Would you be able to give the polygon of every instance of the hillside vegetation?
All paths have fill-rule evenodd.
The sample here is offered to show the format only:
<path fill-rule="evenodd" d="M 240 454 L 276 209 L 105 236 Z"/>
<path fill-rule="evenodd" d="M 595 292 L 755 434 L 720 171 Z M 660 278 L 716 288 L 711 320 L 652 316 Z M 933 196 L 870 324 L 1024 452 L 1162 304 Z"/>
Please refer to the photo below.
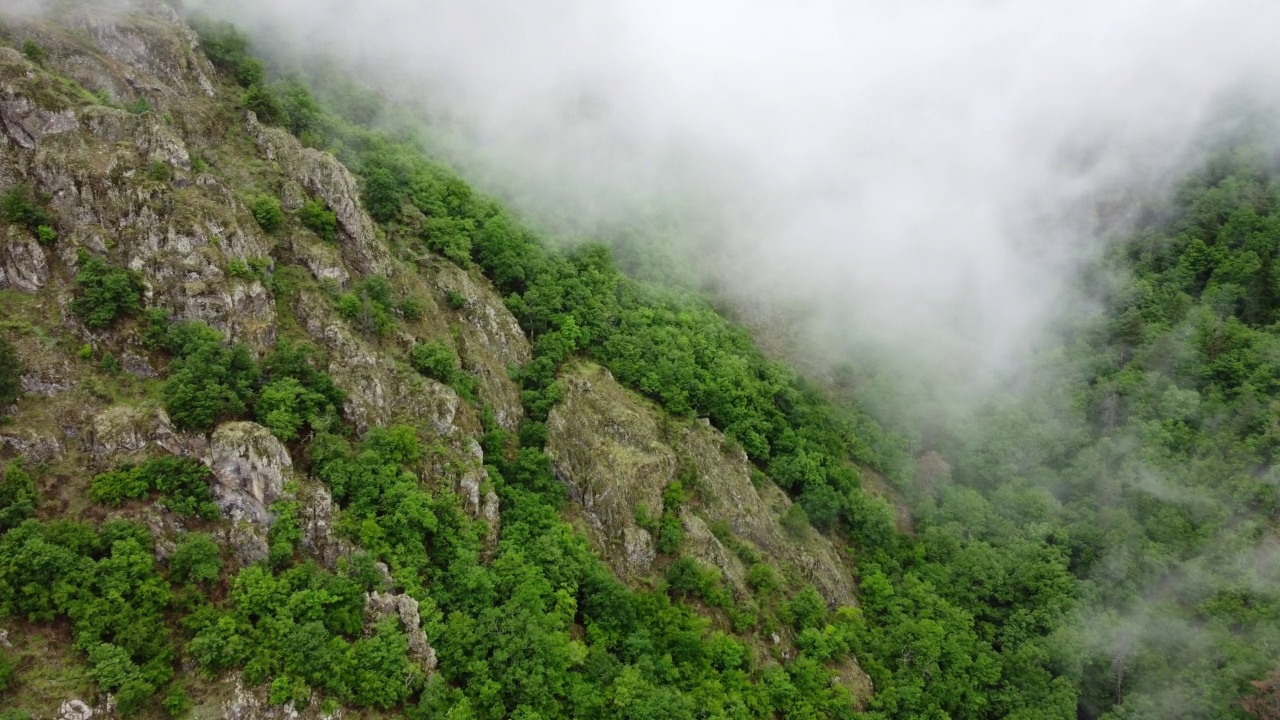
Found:
<path fill-rule="evenodd" d="M 67 716 L 69 699 L 124 717 L 281 717 L 285 705 L 307 717 L 520 718 L 895 718 L 1246 717 L 1246 703 L 1263 717 L 1280 681 L 1254 688 L 1280 660 L 1276 538 L 1280 485 L 1271 471 L 1278 421 L 1276 157 L 1247 147 L 1223 152 L 1094 270 L 1106 311 L 1074 327 L 1042 361 L 1046 381 L 1033 392 L 999 400 L 922 445 L 762 355 L 750 335 L 695 292 L 623 274 L 605 245 L 560 246 L 432 156 L 418 134 L 384 129 L 387 109 L 375 95 L 334 75 L 289 77 L 257 60 L 236 28 L 197 17 L 193 31 L 166 5 L 140 0 L 34 20 L 0 17 L 5 157 L 0 158 L 0 413 L 0 628 L 0 718 Z M 900 530 L 886 493 L 911 501 L 915 530 Z"/>

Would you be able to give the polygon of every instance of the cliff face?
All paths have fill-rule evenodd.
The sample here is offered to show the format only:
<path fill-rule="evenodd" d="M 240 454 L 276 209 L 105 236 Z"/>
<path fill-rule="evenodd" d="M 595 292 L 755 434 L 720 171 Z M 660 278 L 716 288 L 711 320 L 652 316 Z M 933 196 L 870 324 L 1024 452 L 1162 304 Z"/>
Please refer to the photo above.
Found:
<path fill-rule="evenodd" d="M 163 507 L 138 502 L 107 511 L 89 499 L 89 478 L 125 463 L 169 454 L 193 458 L 210 467 L 212 494 L 221 513 L 211 532 L 239 566 L 266 559 L 278 503 L 297 503 L 304 552 L 331 569 L 356 546 L 335 530 L 339 513 L 325 485 L 307 475 L 305 458 L 254 421 L 225 422 L 208 434 L 182 431 L 164 410 L 157 392 L 168 358 L 144 342 L 144 323 L 136 316 L 100 330 L 87 327 L 72 309 L 80 267 L 90 256 L 139 273 L 144 307 L 169 309 L 175 319 L 203 321 L 261 358 L 282 339 L 310 342 L 346 399 L 342 414 L 360 434 L 380 425 L 409 424 L 434 452 L 419 467 L 423 485 L 456 492 L 464 512 L 498 533 L 498 500 L 485 477 L 480 406 L 489 407 L 496 427 L 516 431 L 524 418 L 520 390 L 508 371 L 531 360 L 530 343 L 494 288 L 480 273 L 435 257 L 406 259 L 396 253 L 361 204 L 359 182 L 337 159 L 237 108 L 240 91 L 227 85 L 204 56 L 196 35 L 168 5 L 150 0 L 77 3 L 36 19 L 0 16 L 0 191 L 25 186 L 48 207 L 55 239 L 17 223 L 0 223 L 0 326 L 24 364 L 23 394 L 0 429 L 0 459 L 24 458 L 28 466 L 40 465 L 38 517 L 90 520 L 124 517 L 142 522 L 154 533 L 156 558 L 168 559 L 177 535 L 192 525 Z M 622 577 L 641 586 L 661 578 L 653 536 L 637 521 L 638 511 L 663 512 L 663 491 L 686 465 L 698 478 L 696 500 L 678 512 L 688 550 L 699 562 L 718 568 L 735 596 L 750 596 L 742 545 L 794 582 L 813 583 L 831 607 L 854 603 L 851 577 L 838 549 L 816 533 L 793 535 L 779 525 L 790 501 L 767 480 L 753 482 L 747 457 L 709 426 L 674 424 L 598 368 L 583 365 L 564 375 L 568 393 L 550 415 L 548 451 L 575 504 L 570 511 L 601 557 Z M 112 698 L 96 691 L 63 628 L 0 618 L 9 645 L 28 662 L 23 704 L 41 718 L 112 714 Z M 415 297 L 420 310 L 404 316 L 390 335 L 370 336 L 335 309 L 334 296 L 370 277 L 385 278 L 398 297 Z M 299 712 L 267 703 L 266 692 L 230 676 L 206 683 L 196 697 L 196 717 L 293 717 Z M 474 378 L 475 401 L 409 367 L 408 352 L 421 342 L 443 345 L 459 358 L 462 372 Z M 420 626 L 417 601 L 407 596 L 374 593 L 365 613 L 400 619 L 427 674 L 438 662 Z M 323 239 L 293 214 L 313 200 L 334 213 L 334 239 Z M 283 227 L 267 233 L 250 208 L 262 195 L 281 199 Z M 302 714 L 332 716 L 335 710 L 316 701 Z M 103 372 L 108 356 L 118 367 Z"/>

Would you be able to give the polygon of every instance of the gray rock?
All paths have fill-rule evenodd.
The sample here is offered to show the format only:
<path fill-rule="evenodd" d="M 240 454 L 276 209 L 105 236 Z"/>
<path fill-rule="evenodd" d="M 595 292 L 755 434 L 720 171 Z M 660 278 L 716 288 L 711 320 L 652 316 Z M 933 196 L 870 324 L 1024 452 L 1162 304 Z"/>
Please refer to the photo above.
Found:
<path fill-rule="evenodd" d="M 410 596 L 403 594 L 381 593 L 376 591 L 367 594 L 365 610 L 373 624 L 386 617 L 398 617 L 408 638 L 409 644 L 409 656 L 422 667 L 425 672 L 433 672 L 437 666 L 437 657 L 421 627 L 418 602 Z"/>
<path fill-rule="evenodd" d="M 49 281 L 49 270 L 47 260 L 43 249 L 35 239 L 15 226 L 10 226 L 5 234 L 0 250 L 0 289 L 12 288 L 21 292 L 32 294 L 39 292 Z"/>
<path fill-rule="evenodd" d="M 94 709 L 82 700 L 76 699 L 69 699 L 60 704 L 57 715 L 57 720 L 90 720 L 95 714 Z"/>
<path fill-rule="evenodd" d="M 28 98 L 19 96 L 14 98 L 0 101 L 0 123 L 8 136 L 21 147 L 29 150 L 35 148 L 37 141 L 44 137 L 74 131 L 80 128 L 75 115 L 71 110 L 51 111 L 39 108 Z"/>
<path fill-rule="evenodd" d="M 32 431 L 19 429 L 9 432 L 0 433 L 0 447 L 7 451 L 10 455 L 23 457 L 30 462 L 52 462 L 65 456 L 66 449 L 63 443 L 58 439 L 39 435 Z"/>
<path fill-rule="evenodd" d="M 389 275 L 392 271 L 390 256 L 385 245 L 378 237 L 375 224 L 361 206 L 359 187 L 353 175 L 332 154 L 305 147 L 293 136 L 281 129 L 263 126 L 250 112 L 247 122 L 249 132 L 255 139 L 259 149 L 269 160 L 275 161 L 307 191 L 325 202 L 336 216 L 340 241 L 347 260 L 362 274 Z"/>
<path fill-rule="evenodd" d="M 214 497 L 224 515 L 234 521 L 245 521 L 266 528 L 272 520 L 270 505 L 284 498 L 286 480 L 292 476 L 292 461 L 285 447 L 263 426 L 250 422 L 229 422 L 218 427 L 212 436 L 210 466 L 217 482 L 212 489 Z"/>
<path fill-rule="evenodd" d="M 146 406 L 141 407 L 117 405 L 107 408 L 92 417 L 90 443 L 95 461 L 100 466 L 116 462 L 124 455 L 140 454 L 150 449 L 158 449 L 171 454 L 182 454 L 188 447 L 174 431 L 167 413 L 162 408 Z"/>
<path fill-rule="evenodd" d="M 355 549 L 351 543 L 333 534 L 333 500 L 328 488 L 316 482 L 303 482 L 298 493 L 300 505 L 298 516 L 303 534 L 302 544 L 305 550 L 316 557 L 325 567 L 334 568 L 340 558 L 351 555 Z"/>

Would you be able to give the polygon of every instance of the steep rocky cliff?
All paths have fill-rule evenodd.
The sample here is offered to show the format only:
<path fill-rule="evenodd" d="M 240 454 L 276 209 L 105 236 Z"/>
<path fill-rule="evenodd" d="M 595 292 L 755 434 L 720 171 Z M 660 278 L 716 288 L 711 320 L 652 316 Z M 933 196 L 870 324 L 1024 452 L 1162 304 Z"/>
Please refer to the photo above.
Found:
<path fill-rule="evenodd" d="M 141 283 L 141 307 L 169 310 L 172 321 L 201 321 L 261 359 L 281 342 L 307 343 L 346 399 L 340 413 L 357 438 L 373 428 L 407 424 L 429 451 L 413 466 L 419 482 L 477 523 L 491 550 L 501 526 L 499 502 L 485 469 L 485 430 L 519 431 L 526 414 L 512 371 L 532 359 L 530 342 L 490 281 L 474 268 L 396 250 L 362 205 L 360 182 L 331 153 L 307 147 L 284 129 L 267 127 L 241 105 L 241 93 L 209 63 L 196 35 L 170 6 L 154 0 L 93 1 L 30 17 L 0 15 L 0 193 L 21 188 L 48 211 L 51 224 L 34 229 L 17 222 L 0 222 L 0 332 L 18 348 L 24 392 L 0 428 L 0 460 L 20 459 L 36 476 L 37 518 L 101 522 L 123 517 L 148 527 L 162 568 L 186 531 L 209 531 L 234 569 L 268 560 L 282 513 L 297 527 L 301 554 L 332 570 L 359 551 L 358 529 L 344 528 L 330 488 L 314 476 L 303 446 L 247 418 L 228 420 L 207 431 L 187 429 L 168 415 L 159 390 L 173 357 L 148 340 L 149 320 L 138 312 L 94 328 L 76 311 L 77 277 L 92 260 L 133 271 Z M 718 572 L 735 598 L 748 603 L 757 591 L 748 577 L 754 564 L 775 568 L 788 587 L 812 584 L 830 608 L 856 605 L 849 557 L 821 533 L 782 527 L 790 502 L 722 433 L 698 421 L 676 420 L 618 384 L 600 367 L 583 363 L 561 373 L 566 393 L 547 418 L 547 452 L 572 501 L 566 512 L 615 574 L 639 588 L 660 584 L 670 560 L 660 557 L 653 521 L 664 513 L 664 490 L 684 477 L 690 500 L 676 511 L 687 555 Z M 6 699 L 40 717 L 85 718 L 116 713 L 113 698 L 89 672 L 65 625 L 9 616 L 0 620 L 18 669 Z M 210 469 L 207 482 L 221 517 L 195 521 L 147 499 L 107 508 L 90 497 L 91 477 L 163 455 L 193 458 Z M 187 681 L 195 716 L 235 718 L 360 715 L 319 699 L 280 707 L 269 690 L 232 673 L 211 678 L 184 654 L 173 661 Z M 416 598 L 394 592 L 398 580 L 366 600 L 366 632 L 388 617 L 407 633 L 410 654 L 426 676 L 437 672 L 438 659 Z M 413 299 L 414 310 L 395 309 L 393 330 L 372 334 L 342 311 L 336 299 L 370 278 L 384 278 L 396 298 Z M 415 370 L 410 352 L 429 343 L 455 355 L 469 384 L 448 383 Z M 757 639 L 761 661 L 795 653 L 788 630 L 777 628 Z M 320 203 L 336 221 L 331 240 L 297 218 L 306 203 Z M 278 198 L 283 220 L 276 229 L 255 216 L 254 203 L 263 197 Z M 855 663 L 847 660 L 840 672 L 858 695 L 869 691 Z M 717 623 L 719 610 L 702 608 Z"/>

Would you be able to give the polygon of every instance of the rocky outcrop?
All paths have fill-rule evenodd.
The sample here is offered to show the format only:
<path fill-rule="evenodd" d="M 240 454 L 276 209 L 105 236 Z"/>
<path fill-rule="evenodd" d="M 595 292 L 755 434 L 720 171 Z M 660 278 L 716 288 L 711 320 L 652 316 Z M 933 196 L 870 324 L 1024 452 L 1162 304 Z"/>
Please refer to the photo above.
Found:
<path fill-rule="evenodd" d="M 372 631 L 372 626 L 382 619 L 388 617 L 398 617 L 409 641 L 409 657 L 416 662 L 426 672 L 433 672 L 437 666 L 437 657 L 421 627 L 418 601 L 408 595 L 402 594 L 382 593 L 376 591 L 366 594 L 365 612 L 369 622 L 367 630 Z"/>
<path fill-rule="evenodd" d="M 324 202 L 335 214 L 344 257 L 360 273 L 386 276 L 392 272 L 392 264 L 384 243 L 378 238 L 375 224 L 361 206 L 359 188 L 354 176 L 332 154 L 305 147 L 293 136 L 281 129 L 264 126 L 251 116 L 247 122 L 249 134 L 256 140 L 259 149 L 267 159 L 278 163 L 282 170 L 310 193 Z"/>
<path fill-rule="evenodd" d="M 435 278 L 436 287 L 441 295 L 459 297 L 465 302 L 458 310 L 459 328 L 457 346 L 462 368 L 479 380 L 479 391 L 492 410 L 498 426 L 511 431 L 516 430 L 524 419 L 519 386 L 510 378 L 509 368 L 523 365 L 531 360 L 531 347 L 517 321 L 490 285 L 475 279 L 465 271 L 450 263 L 443 263 Z"/>
<path fill-rule="evenodd" d="M 308 333 L 329 351 L 330 361 L 327 371 L 348 396 L 343 414 L 362 431 L 381 425 L 406 424 L 422 427 L 437 436 L 448 436 L 457 427 L 469 435 L 479 428 L 472 411 L 452 389 L 390 360 L 354 334 L 347 324 L 333 312 L 324 299 L 310 292 L 302 292 L 296 307 L 297 317 Z"/>
<path fill-rule="evenodd" d="M 43 110 L 37 107 L 28 98 L 18 97 L 12 100 L 0 101 L 0 121 L 6 134 L 20 147 L 33 150 L 37 141 L 47 136 L 76 130 L 79 126 L 75 115 L 71 110 L 51 111 Z"/>
<path fill-rule="evenodd" d="M 120 405 L 107 408 L 93 417 L 91 425 L 90 444 L 95 462 L 100 466 L 117 464 L 123 456 L 138 455 L 152 449 L 171 454 L 180 454 L 184 448 L 173 428 L 167 413 L 161 408 L 149 406 L 129 406 Z"/>
<path fill-rule="evenodd" d="M 622 577 L 644 576 L 654 556 L 651 536 L 636 520 L 638 508 L 653 518 L 662 512 L 662 490 L 676 479 L 679 461 L 694 469 L 698 477 L 698 510 L 708 521 L 725 523 L 738 539 L 755 549 L 771 564 L 789 568 L 816 588 L 832 606 L 854 603 L 852 579 L 830 541 L 814 532 L 801 539 L 788 534 L 778 521 L 790 504 L 784 493 L 767 480 L 758 489 L 751 479 L 751 466 L 742 450 L 709 425 L 694 422 L 685 427 L 662 428 L 661 413 L 652 404 L 619 385 L 605 369 L 585 363 L 566 372 L 561 379 L 567 390 L 564 400 L 549 414 L 547 449 L 558 476 L 568 485 L 571 498 L 581 507 L 582 524 L 594 546 Z M 686 553 L 720 570 L 726 581 L 738 592 L 745 592 L 745 569 L 740 559 L 717 539 L 703 519 L 686 508 L 681 514 Z"/>
<path fill-rule="evenodd" d="M 21 292 L 32 294 L 39 292 L 49 281 L 49 269 L 44 250 L 33 237 L 14 226 L 10 226 L 0 241 L 0 289 L 12 288 Z"/>
<path fill-rule="evenodd" d="M 216 480 L 211 489 L 213 497 L 225 517 L 233 522 L 223 537 L 241 563 L 248 564 L 265 559 L 269 553 L 268 533 L 274 517 L 270 508 L 275 502 L 292 498 L 285 489 L 286 482 L 292 479 L 292 461 L 285 447 L 263 426 L 250 422 L 230 422 L 217 427 L 212 437 L 208 462 Z"/>
<path fill-rule="evenodd" d="M 60 704 L 57 713 L 57 720 L 89 720 L 95 716 L 95 709 L 83 701 L 78 699 L 70 699 Z"/>
<path fill-rule="evenodd" d="M 681 430 L 675 443 L 678 450 L 695 469 L 701 486 L 700 501 L 708 517 L 725 522 L 736 536 L 750 543 L 774 563 L 790 566 L 815 587 L 832 606 L 854 602 L 854 590 L 851 577 L 831 542 L 816 533 L 808 533 L 806 537 L 796 537 L 780 525 L 780 520 L 792 503 L 777 486 L 767 480 L 758 487 L 751 480 L 751 465 L 744 451 L 735 443 L 729 443 L 720 432 L 703 423 L 695 423 Z"/>
<path fill-rule="evenodd" d="M 341 708 L 329 709 L 319 693 L 313 693 L 308 703 L 300 708 L 290 704 L 281 705 L 269 703 L 270 691 L 267 685 L 254 688 L 247 688 L 239 675 L 225 676 L 219 683 L 231 687 L 231 692 L 218 709 L 223 720 L 340 720 L 344 715 Z M 200 713 L 193 713 L 198 717 L 211 717 L 211 715 Z"/>
<path fill-rule="evenodd" d="M 213 434 L 210 449 L 210 467 L 217 481 L 212 489 L 214 497 L 224 515 L 234 521 L 246 520 L 257 525 L 268 526 L 271 519 L 270 505 L 285 497 L 285 483 L 292 475 L 292 461 L 286 448 L 263 426 L 250 422 L 229 422 L 218 427 Z"/>
<path fill-rule="evenodd" d="M 562 378 L 567 390 L 566 398 L 549 414 L 547 451 L 560 478 L 568 485 L 570 498 L 581 507 L 586 530 L 594 545 L 622 577 L 635 577 L 645 574 L 653 554 L 649 533 L 636 522 L 638 511 L 655 517 L 663 511 L 662 491 L 675 477 L 677 465 L 674 451 L 659 440 L 658 413 L 616 383 L 602 368 L 585 367 Z"/>
<path fill-rule="evenodd" d="M 21 457 L 31 463 L 46 463 L 55 461 L 66 455 L 66 447 L 60 439 L 40 434 L 28 429 L 16 429 L 11 431 L 0 432 L 0 457 Z"/>
<path fill-rule="evenodd" d="M 327 487 L 313 481 L 302 481 L 297 494 L 299 503 L 298 518 L 303 534 L 302 544 L 305 551 L 331 570 L 336 568 L 339 559 L 350 555 L 356 550 L 350 542 L 334 535 L 334 507 L 332 497 Z"/>

